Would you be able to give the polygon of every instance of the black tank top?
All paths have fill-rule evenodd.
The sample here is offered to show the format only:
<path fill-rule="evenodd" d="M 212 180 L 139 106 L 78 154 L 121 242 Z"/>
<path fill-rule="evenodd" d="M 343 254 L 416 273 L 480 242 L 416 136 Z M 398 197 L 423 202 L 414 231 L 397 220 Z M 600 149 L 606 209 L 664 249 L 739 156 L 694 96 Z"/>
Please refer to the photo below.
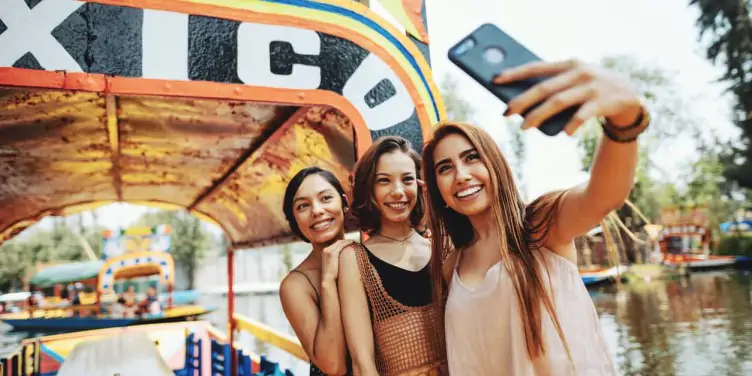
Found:
<path fill-rule="evenodd" d="M 398 302 L 406 306 L 413 307 L 420 307 L 428 305 L 432 303 L 432 295 L 429 264 L 417 271 L 410 271 L 393 265 L 375 256 L 367 247 L 363 246 L 366 249 L 370 264 L 373 266 L 379 276 L 382 285 L 386 293 Z"/>

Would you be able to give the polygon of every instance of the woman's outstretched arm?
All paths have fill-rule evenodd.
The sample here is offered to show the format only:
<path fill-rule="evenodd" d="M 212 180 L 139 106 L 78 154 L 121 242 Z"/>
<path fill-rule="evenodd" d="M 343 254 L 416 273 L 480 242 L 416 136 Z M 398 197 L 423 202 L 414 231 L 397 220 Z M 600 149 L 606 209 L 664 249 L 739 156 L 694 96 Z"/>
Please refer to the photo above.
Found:
<path fill-rule="evenodd" d="M 576 61 L 569 61 L 560 63 L 535 63 L 508 70 L 497 78 L 497 84 L 541 76 L 550 78 L 537 85 L 509 103 L 508 114 L 523 113 L 535 103 L 543 102 L 540 107 L 526 115 L 523 128 L 537 127 L 547 118 L 573 105 L 580 105 L 580 109 L 565 129 L 568 134 L 573 134 L 577 128 L 591 118 L 602 117 L 610 124 L 617 136 L 637 136 L 646 125 L 631 127 L 640 119 L 649 117 L 639 98 L 625 79 L 603 69 Z M 557 216 L 548 229 L 545 245 L 569 258 L 573 256 L 572 240 L 596 226 L 611 211 L 621 206 L 633 187 L 638 157 L 638 149 L 636 139 L 629 142 L 615 142 L 604 133 L 596 153 L 589 180 L 565 192 L 559 203 Z"/>
<path fill-rule="evenodd" d="M 354 375 L 359 376 L 377 376 L 378 374 L 375 363 L 374 346 L 374 338 L 367 296 L 361 278 L 354 249 L 347 249 L 342 252 L 340 259 L 340 276 L 338 282 L 342 311 L 342 315 L 347 345 L 352 358 Z"/>

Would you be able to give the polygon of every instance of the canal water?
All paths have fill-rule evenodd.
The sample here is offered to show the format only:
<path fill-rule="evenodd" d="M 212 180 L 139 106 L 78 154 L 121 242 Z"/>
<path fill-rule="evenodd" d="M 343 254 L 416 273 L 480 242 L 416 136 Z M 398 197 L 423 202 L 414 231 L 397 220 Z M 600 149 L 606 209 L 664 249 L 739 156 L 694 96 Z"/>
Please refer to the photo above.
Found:
<path fill-rule="evenodd" d="M 698 376 L 709 375 L 752 375 L 752 274 L 746 271 L 697 272 L 685 279 L 624 284 L 618 291 L 614 286 L 591 290 L 591 296 L 599 314 L 609 348 L 617 365 L 618 375 L 675 375 Z M 292 331 L 284 316 L 277 295 L 237 296 L 236 311 L 288 333 Z M 277 349 L 269 347 L 245 334 L 240 339 L 248 348 L 261 353 L 289 368 L 297 375 L 308 375 L 308 366 Z M 226 327 L 225 301 L 221 295 L 204 297 L 204 304 L 220 308 L 207 318 L 222 328 Z M 5 342 L 6 348 L 23 335 L 12 337 L 0 333 L 0 348 Z"/>

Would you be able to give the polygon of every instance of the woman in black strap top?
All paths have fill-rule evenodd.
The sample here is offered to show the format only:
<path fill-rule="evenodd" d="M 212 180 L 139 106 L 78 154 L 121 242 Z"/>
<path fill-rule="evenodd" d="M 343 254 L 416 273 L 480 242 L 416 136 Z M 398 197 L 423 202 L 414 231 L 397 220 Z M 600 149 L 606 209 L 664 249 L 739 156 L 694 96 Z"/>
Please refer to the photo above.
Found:
<path fill-rule="evenodd" d="M 288 185 L 284 196 L 283 207 L 285 216 L 293 232 L 304 241 L 311 243 L 312 251 L 296 268 L 289 273 L 281 283 L 280 294 L 283 309 L 287 318 L 311 361 L 310 375 L 341 375 L 348 374 L 346 347 L 341 320 L 339 299 L 336 282 L 338 276 L 339 252 L 353 242 L 344 239 L 345 214 L 349 210 L 343 188 L 335 176 L 328 171 L 315 167 L 311 167 L 302 170 L 293 177 Z"/>
<path fill-rule="evenodd" d="M 440 312 L 432 300 L 429 265 L 431 254 L 429 241 L 415 231 L 422 226 L 424 203 L 420 187 L 420 158 L 408 141 L 401 137 L 389 136 L 378 139 L 361 157 L 355 169 L 353 187 L 353 213 L 358 220 L 360 228 L 368 233 L 369 239 L 363 244 L 341 252 L 338 284 L 346 341 L 352 357 L 355 375 L 435 375 L 444 374 L 446 355 Z"/>

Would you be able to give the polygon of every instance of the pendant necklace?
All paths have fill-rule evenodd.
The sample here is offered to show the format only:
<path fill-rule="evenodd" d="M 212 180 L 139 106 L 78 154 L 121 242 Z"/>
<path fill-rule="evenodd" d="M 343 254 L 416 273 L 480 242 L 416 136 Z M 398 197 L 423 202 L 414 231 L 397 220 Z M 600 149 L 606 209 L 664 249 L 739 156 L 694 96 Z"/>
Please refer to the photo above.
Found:
<path fill-rule="evenodd" d="M 380 233 L 377 235 L 387 239 L 392 240 L 399 243 L 404 246 L 407 241 L 417 232 L 413 231 L 411 234 L 404 239 L 398 239 L 383 235 L 383 234 Z"/>
<path fill-rule="evenodd" d="M 377 234 L 384 238 L 394 241 L 398 243 L 404 247 L 402 256 L 399 261 L 397 261 L 395 265 L 402 267 L 403 266 L 409 266 L 410 264 L 409 260 L 412 256 L 413 252 L 412 246 L 406 242 L 417 232 L 413 231 L 411 234 L 404 239 L 398 239 L 387 236 L 381 234 Z"/>

